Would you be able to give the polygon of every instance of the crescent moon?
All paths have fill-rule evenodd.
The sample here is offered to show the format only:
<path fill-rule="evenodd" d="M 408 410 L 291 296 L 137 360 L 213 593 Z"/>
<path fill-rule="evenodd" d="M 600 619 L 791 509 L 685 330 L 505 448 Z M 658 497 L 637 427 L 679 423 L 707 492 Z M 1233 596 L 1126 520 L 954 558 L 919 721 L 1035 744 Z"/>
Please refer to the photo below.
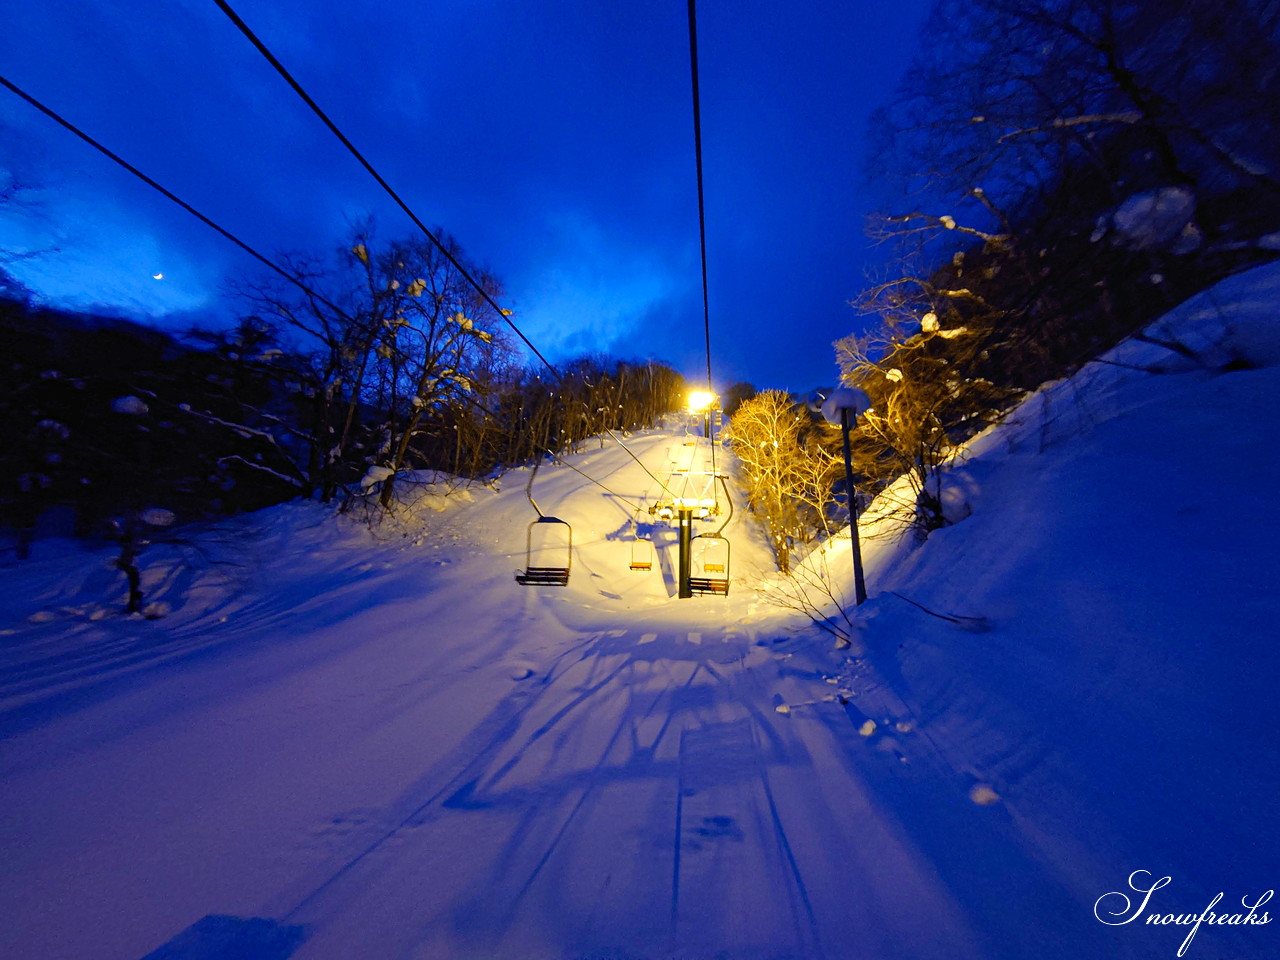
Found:
<path fill-rule="evenodd" d="M 164 278 L 164 274 L 161 272 L 152 275 L 153 279 L 160 280 Z"/>

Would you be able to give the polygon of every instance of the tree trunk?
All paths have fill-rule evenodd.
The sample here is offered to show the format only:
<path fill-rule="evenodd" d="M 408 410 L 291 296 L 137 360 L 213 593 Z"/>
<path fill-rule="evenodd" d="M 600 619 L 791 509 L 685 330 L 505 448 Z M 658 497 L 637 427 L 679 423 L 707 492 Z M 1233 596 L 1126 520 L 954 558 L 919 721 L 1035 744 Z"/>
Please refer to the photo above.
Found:
<path fill-rule="evenodd" d="M 392 473 L 384 480 L 379 500 L 382 509 L 389 509 L 393 498 L 395 477 L 404 463 L 409 443 L 414 431 L 421 420 L 422 408 L 418 408 L 410 419 L 399 439 L 390 467 Z"/>
<path fill-rule="evenodd" d="M 121 552 L 115 561 L 115 566 L 126 575 L 128 586 L 128 598 L 126 608 L 126 613 L 136 613 L 141 611 L 143 603 L 140 572 L 136 562 L 138 550 L 138 545 L 131 531 L 126 530 L 121 543 Z"/>

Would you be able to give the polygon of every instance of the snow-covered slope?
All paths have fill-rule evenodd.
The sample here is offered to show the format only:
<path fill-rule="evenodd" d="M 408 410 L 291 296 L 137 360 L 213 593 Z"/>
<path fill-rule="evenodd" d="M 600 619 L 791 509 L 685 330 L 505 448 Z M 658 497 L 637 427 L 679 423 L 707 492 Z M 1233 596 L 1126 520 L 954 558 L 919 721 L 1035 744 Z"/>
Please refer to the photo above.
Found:
<path fill-rule="evenodd" d="M 872 544 L 871 601 L 863 611 L 865 659 L 850 664 L 843 678 L 859 707 L 871 715 L 905 715 L 956 779 L 989 788 L 1000 798 L 1002 828 L 1016 832 L 1026 860 L 991 866 L 1059 884 L 1083 905 L 1114 889 L 1142 902 L 1127 881 L 1137 869 L 1172 878 L 1137 921 L 1115 927 L 1107 956 L 1138 947 L 1140 956 L 1172 956 L 1190 928 L 1143 924 L 1147 913 L 1199 914 L 1218 892 L 1226 893 L 1216 912 L 1246 914 L 1241 905 L 1275 887 L 1280 845 L 1280 697 L 1280 589 L 1280 512 L 1274 499 L 1280 462 L 1280 267 L 1270 266 L 1230 279 L 1181 306 L 1151 328 L 1153 336 L 1193 347 L 1205 365 L 1149 342 L 1129 341 L 1070 379 L 1044 387 L 1001 426 L 977 440 L 945 481 L 972 515 L 918 546 Z M 1227 925 L 1199 931 L 1190 956 L 1268 956 L 1280 950 L 1271 927 Z M 1027 935 L 1074 941 L 1078 916 L 1031 904 L 1032 889 L 1006 907 L 1023 918 Z M 939 855 L 935 860 L 949 888 L 970 891 L 993 884 L 969 863 Z M 938 821 L 930 814 L 906 825 L 927 844 L 938 839 Z M 987 620 L 985 633 L 926 614 L 907 599 L 938 613 Z M 844 550 L 833 547 L 829 560 L 838 579 L 850 576 Z"/>
<path fill-rule="evenodd" d="M 1233 278 L 1167 320 L 1236 344 L 1263 366 L 1224 374 L 1188 369 L 1166 350 L 1136 344 L 1037 395 L 1005 426 L 980 439 L 952 479 L 973 513 L 920 546 L 875 543 L 867 550 L 872 598 L 859 614 L 858 656 L 771 602 L 768 550 L 741 504 L 730 525 L 734 581 L 730 596 L 674 600 L 674 531 L 658 530 L 655 570 L 628 570 L 634 507 L 657 494 L 653 479 L 611 440 L 568 459 L 609 490 L 560 465 L 541 468 L 532 492 L 543 510 L 574 525 L 573 575 L 568 588 L 517 586 L 529 520 L 523 470 L 421 508 L 421 520 L 368 531 L 310 504 L 291 504 L 190 536 L 193 546 L 155 546 L 144 558 L 157 620 L 121 618 L 103 603 L 124 589 L 108 555 L 46 545 L 35 562 L 5 569 L 0 666 L 0 956 L 27 958 L 887 958 L 1174 957 L 1189 926 L 1103 922 L 1136 871 L 1173 879 L 1153 895 L 1148 912 L 1197 915 L 1220 890 L 1228 911 L 1274 887 L 1277 794 L 1274 509 L 1277 269 Z M 1259 958 L 1276 952 L 1274 925 L 1203 926 L 1187 956 Z M 638 457 L 661 475 L 686 435 L 680 426 L 629 440 Z M 834 577 L 848 580 L 847 541 L 826 554 Z M 1156 361 L 1177 372 L 1154 375 L 1130 369 Z"/>

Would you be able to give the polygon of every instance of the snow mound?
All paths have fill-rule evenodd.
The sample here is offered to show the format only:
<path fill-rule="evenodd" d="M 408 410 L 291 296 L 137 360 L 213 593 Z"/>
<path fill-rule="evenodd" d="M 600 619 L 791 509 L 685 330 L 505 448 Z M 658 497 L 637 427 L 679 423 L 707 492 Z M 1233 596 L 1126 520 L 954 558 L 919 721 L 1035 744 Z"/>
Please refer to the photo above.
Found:
<path fill-rule="evenodd" d="M 868 569 L 870 593 L 860 638 L 870 651 L 842 680 L 855 688 L 865 673 L 885 678 L 886 689 L 871 688 L 859 703 L 912 714 L 952 769 L 972 778 L 971 802 L 1012 809 L 1038 854 L 1062 866 L 1062 879 L 1082 902 L 1100 895 L 1100 877 L 1148 862 L 1181 879 L 1185 896 L 1208 903 L 1227 873 L 1246 890 L 1273 884 L 1271 852 L 1280 842 L 1280 823 L 1251 815 L 1280 791 L 1280 767 L 1272 763 L 1280 713 L 1273 689 L 1280 662 L 1274 638 L 1280 577 L 1272 477 L 1280 474 L 1280 419 L 1272 414 L 1280 392 L 1280 264 L 1231 277 L 1183 304 L 1148 328 L 1148 335 L 1187 347 L 1201 362 L 1137 338 L 1066 379 L 1046 386 L 966 449 L 961 475 L 982 492 L 965 522 L 933 532 L 925 543 L 872 556 Z M 993 628 L 979 635 L 952 629 L 945 615 L 983 616 Z M 1088 825 L 1087 851 L 1071 825 Z"/>
<path fill-rule="evenodd" d="M 1134 250 L 1150 250 L 1175 247 L 1175 253 L 1191 252 L 1198 244 L 1198 232 L 1194 230 L 1193 220 L 1196 207 L 1195 194 L 1184 186 L 1171 186 L 1139 193 L 1125 200 L 1113 213 L 1112 222 L 1120 243 Z"/>

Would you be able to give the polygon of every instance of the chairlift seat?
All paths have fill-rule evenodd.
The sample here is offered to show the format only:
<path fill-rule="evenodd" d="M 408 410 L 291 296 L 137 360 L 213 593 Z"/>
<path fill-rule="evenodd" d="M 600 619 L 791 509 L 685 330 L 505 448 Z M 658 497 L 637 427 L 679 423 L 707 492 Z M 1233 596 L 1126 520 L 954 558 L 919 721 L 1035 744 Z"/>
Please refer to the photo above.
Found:
<path fill-rule="evenodd" d="M 689 583 L 691 592 L 696 595 L 712 595 L 727 596 L 729 591 L 729 580 L 718 578 L 691 577 Z"/>
<path fill-rule="evenodd" d="M 516 581 L 524 585 L 547 585 L 568 586 L 570 569 L 558 567 L 529 567 L 524 572 L 515 574 Z"/>

